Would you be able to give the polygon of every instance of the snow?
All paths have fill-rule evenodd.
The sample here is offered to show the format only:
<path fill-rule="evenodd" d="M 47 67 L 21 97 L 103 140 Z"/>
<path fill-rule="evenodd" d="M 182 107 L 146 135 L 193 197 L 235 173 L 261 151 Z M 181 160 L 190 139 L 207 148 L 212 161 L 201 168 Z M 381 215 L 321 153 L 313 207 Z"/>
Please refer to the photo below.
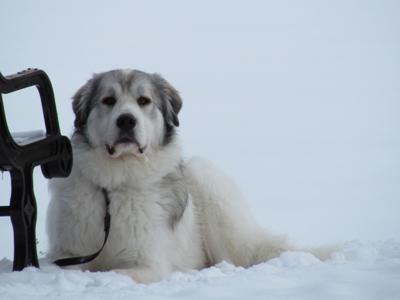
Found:
<path fill-rule="evenodd" d="M 340 299 L 363 300 L 374 299 L 387 300 L 391 299 L 396 300 L 400 298 L 400 243 L 395 241 L 377 242 L 368 242 L 352 241 L 345 245 L 328 260 L 323 262 L 307 252 L 286 252 L 279 257 L 247 269 L 236 267 L 225 262 L 203 270 L 186 273 L 174 273 L 163 281 L 147 285 L 135 283 L 128 278 L 113 272 L 85 272 L 73 270 L 63 270 L 41 259 L 41 270 L 31 267 L 19 272 L 10 272 L 11 262 L 5 259 L 0 262 L 0 296 L 2 300 L 39 299 L 109 299 L 200 299 L 294 299 L 301 300 Z"/>
<path fill-rule="evenodd" d="M 307 253 L 285 253 L 281 257 L 247 270 L 224 264 L 189 274 L 174 274 L 164 282 L 141 286 L 113 273 L 87 273 L 61 270 L 41 259 L 41 270 L 29 268 L 20 273 L 11 273 L 12 245 L 12 229 L 8 218 L 0 218 L 0 258 L 5 257 L 0 264 L 0 299 L 68 299 L 183 298 L 188 299 L 219 298 L 309 299 L 400 299 L 399 283 L 400 203 L 400 2 L 396 1 L 252 1 L 120 1 L 109 3 L 96 0 L 78 1 L 39 0 L 27 2 L 4 0 L 0 2 L 0 31 L 1 41 L 0 70 L 5 76 L 33 66 L 47 71 L 53 85 L 61 131 L 65 136 L 70 134 L 73 122 L 70 97 L 94 73 L 116 68 L 136 68 L 151 72 L 159 72 L 181 92 L 183 99 L 179 133 L 184 144 L 185 156 L 199 155 L 207 158 L 236 180 L 260 224 L 278 234 L 285 234 L 299 247 L 345 242 L 345 247 L 329 261 L 320 262 Z M 3 96 L 8 124 L 12 132 L 44 130 L 44 122 L 37 90 L 32 88 Z M 40 256 L 44 257 L 47 250 L 45 227 L 46 211 L 49 200 L 46 181 L 36 167 L 34 177 L 38 212 L 37 237 Z M 0 180 L 0 205 L 8 204 L 10 189 L 10 175 L 5 171 Z"/>
<path fill-rule="evenodd" d="M 46 137 L 46 132 L 41 130 L 38 130 L 34 131 L 16 132 L 12 132 L 11 135 L 14 140 L 17 144 L 22 145 L 22 146 L 37 141 Z"/>

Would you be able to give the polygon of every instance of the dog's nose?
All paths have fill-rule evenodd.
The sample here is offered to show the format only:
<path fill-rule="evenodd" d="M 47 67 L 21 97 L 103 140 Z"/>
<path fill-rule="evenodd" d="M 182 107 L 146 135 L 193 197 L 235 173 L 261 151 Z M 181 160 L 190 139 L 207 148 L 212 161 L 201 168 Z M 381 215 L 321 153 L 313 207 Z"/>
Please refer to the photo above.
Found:
<path fill-rule="evenodd" d="M 136 121 L 135 117 L 131 114 L 121 114 L 116 121 L 116 126 L 122 130 L 129 130 L 133 129 L 136 125 Z"/>

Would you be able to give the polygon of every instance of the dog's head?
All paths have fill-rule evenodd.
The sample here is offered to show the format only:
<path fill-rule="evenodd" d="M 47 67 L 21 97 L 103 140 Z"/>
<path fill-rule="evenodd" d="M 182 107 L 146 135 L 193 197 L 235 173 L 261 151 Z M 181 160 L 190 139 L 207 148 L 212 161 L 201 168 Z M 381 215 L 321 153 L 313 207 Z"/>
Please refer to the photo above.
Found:
<path fill-rule="evenodd" d="M 179 126 L 178 114 L 182 106 L 182 101 L 177 91 L 167 81 L 157 74 L 150 74 L 135 70 L 115 70 L 97 74 L 78 90 L 73 97 L 73 110 L 75 114 L 75 129 L 77 133 L 85 135 L 91 147 L 102 147 L 111 158 L 116 158 L 129 155 L 134 156 L 141 156 L 150 150 L 155 150 L 171 142 L 175 132 L 175 127 Z"/>

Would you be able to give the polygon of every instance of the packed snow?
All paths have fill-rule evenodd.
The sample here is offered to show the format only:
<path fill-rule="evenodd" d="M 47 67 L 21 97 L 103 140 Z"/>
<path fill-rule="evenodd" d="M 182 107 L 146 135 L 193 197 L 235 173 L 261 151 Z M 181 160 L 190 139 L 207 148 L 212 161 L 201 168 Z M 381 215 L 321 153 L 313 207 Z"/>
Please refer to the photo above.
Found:
<path fill-rule="evenodd" d="M 0 300 L 41 299 L 108 299 L 200 299 L 286 299 L 306 300 L 337 299 L 366 300 L 370 299 L 389 300 L 398 300 L 400 296 L 400 243 L 395 241 L 377 242 L 367 242 L 353 241 L 346 244 L 328 260 L 323 262 L 307 252 L 286 252 L 279 257 L 247 269 L 236 267 L 225 262 L 203 270 L 186 273 L 174 273 L 166 279 L 160 282 L 146 285 L 133 282 L 130 278 L 111 272 L 87 272 L 61 269 L 41 259 L 41 270 L 31 267 L 19 272 L 10 272 L 11 262 L 5 259 L 0 262 Z"/>

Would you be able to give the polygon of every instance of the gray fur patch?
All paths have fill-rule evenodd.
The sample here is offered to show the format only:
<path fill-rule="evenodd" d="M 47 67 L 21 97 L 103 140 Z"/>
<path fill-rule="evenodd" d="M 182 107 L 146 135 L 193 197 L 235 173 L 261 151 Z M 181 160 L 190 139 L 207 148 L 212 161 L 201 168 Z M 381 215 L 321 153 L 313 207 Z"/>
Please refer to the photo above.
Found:
<path fill-rule="evenodd" d="M 88 80 L 86 84 L 81 87 L 74 95 L 72 98 L 73 100 L 72 105 L 73 111 L 75 115 L 74 125 L 77 131 L 82 131 L 86 125 L 87 119 L 92 108 L 94 95 L 98 93 L 99 87 L 99 78 L 93 77 L 92 79 Z"/>
<path fill-rule="evenodd" d="M 153 84 L 155 87 L 155 92 L 158 96 L 161 101 L 159 108 L 163 115 L 165 123 L 165 128 L 164 145 L 168 144 L 172 139 L 175 134 L 175 127 L 179 127 L 179 123 L 178 114 L 182 107 L 182 100 L 177 90 L 162 77 L 158 74 L 153 74 L 152 77 Z"/>
<path fill-rule="evenodd" d="M 179 167 L 176 171 L 165 176 L 160 184 L 161 186 L 162 195 L 160 198 L 164 200 L 157 203 L 167 212 L 168 216 L 168 223 L 171 229 L 174 229 L 179 222 L 182 218 L 185 211 L 187 207 L 189 199 L 189 193 L 187 189 L 184 181 L 182 172 Z"/>
<path fill-rule="evenodd" d="M 118 82 L 124 92 L 129 92 L 132 85 L 132 84 L 136 78 L 137 76 L 138 78 L 139 73 L 138 71 L 134 71 L 127 73 L 123 72 L 119 70 L 112 70 L 114 71 L 110 71 L 110 75 L 112 75 L 115 79 L 116 82 Z"/>
<path fill-rule="evenodd" d="M 162 101 L 162 105 L 161 109 L 164 115 L 166 121 L 168 125 L 179 127 L 179 121 L 177 116 L 182 107 L 182 100 L 177 90 L 162 77 L 158 74 L 153 74 L 152 77 L 153 83 L 156 88 L 156 92 L 157 92 Z"/>

